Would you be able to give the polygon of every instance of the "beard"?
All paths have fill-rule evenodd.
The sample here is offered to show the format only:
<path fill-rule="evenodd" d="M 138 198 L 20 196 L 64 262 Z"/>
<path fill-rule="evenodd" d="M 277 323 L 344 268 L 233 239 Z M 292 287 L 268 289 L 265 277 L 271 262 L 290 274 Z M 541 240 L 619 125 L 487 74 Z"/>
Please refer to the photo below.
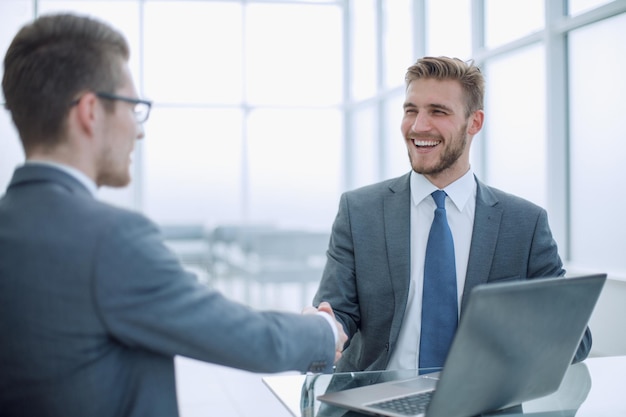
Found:
<path fill-rule="evenodd" d="M 429 166 L 421 165 L 417 162 L 413 160 L 411 153 L 409 152 L 409 158 L 412 168 L 416 173 L 424 175 L 436 175 L 452 167 L 464 152 L 468 141 L 468 135 L 466 131 L 467 124 L 465 125 L 453 140 L 449 141 L 438 161 L 435 165 Z M 414 146 L 411 142 L 410 146 Z"/>
<path fill-rule="evenodd" d="M 122 188 L 130 184 L 131 180 L 130 173 L 128 168 L 124 169 L 120 169 L 113 171 L 113 170 L 101 173 L 98 178 L 97 185 L 100 186 L 106 186 L 114 188 Z"/>
<path fill-rule="evenodd" d="M 130 171 L 130 167 L 126 159 L 121 157 L 122 153 L 118 152 L 117 153 L 111 148 L 107 148 L 105 152 L 101 155 L 99 166 L 99 171 L 97 177 L 97 186 L 107 186 L 115 188 L 119 188 L 127 186 L 131 182 Z"/>

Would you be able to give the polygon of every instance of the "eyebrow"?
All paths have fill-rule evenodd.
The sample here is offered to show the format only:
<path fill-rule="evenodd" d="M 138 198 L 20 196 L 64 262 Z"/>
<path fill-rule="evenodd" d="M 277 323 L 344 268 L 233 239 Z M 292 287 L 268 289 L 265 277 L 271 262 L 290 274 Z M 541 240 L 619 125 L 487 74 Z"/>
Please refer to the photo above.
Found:
<path fill-rule="evenodd" d="M 443 104 L 433 103 L 430 104 L 425 107 L 431 109 L 439 109 L 444 110 L 448 112 L 453 112 L 452 108 L 449 107 Z M 416 108 L 418 107 L 414 104 L 410 102 L 405 102 L 403 105 L 403 109 L 412 108 Z"/>

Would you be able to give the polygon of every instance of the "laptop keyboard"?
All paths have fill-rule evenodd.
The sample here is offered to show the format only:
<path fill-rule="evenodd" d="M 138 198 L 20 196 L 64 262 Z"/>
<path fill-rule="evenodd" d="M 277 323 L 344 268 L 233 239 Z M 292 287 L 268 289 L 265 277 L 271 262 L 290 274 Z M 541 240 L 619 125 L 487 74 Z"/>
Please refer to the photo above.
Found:
<path fill-rule="evenodd" d="M 369 404 L 369 407 L 387 411 L 392 411 L 399 414 L 410 416 L 425 413 L 427 407 L 430 401 L 434 391 L 429 391 L 427 392 L 421 393 L 375 403 Z"/>

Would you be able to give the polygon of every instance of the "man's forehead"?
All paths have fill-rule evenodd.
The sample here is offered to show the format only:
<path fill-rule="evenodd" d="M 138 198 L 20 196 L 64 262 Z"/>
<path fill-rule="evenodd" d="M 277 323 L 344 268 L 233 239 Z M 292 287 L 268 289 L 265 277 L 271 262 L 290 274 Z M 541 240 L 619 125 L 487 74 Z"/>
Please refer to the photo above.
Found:
<path fill-rule="evenodd" d="M 443 106 L 450 107 L 463 104 L 463 92 L 459 82 L 455 80 L 423 79 L 419 79 L 411 82 L 407 87 L 405 95 L 405 105 L 436 106 Z"/>
<path fill-rule="evenodd" d="M 130 94 L 137 95 L 137 91 L 135 85 L 134 80 L 129 67 L 126 63 L 123 66 L 121 73 L 120 86 L 118 91 L 123 91 Z"/>

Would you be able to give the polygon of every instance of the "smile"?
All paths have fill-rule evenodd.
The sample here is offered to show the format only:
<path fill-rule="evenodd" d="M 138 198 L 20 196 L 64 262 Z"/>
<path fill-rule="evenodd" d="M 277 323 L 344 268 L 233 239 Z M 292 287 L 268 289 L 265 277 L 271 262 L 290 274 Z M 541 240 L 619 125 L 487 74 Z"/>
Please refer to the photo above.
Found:
<path fill-rule="evenodd" d="M 413 142 L 415 146 L 420 147 L 433 147 L 441 143 L 441 141 L 434 141 L 420 140 L 414 139 Z"/>

